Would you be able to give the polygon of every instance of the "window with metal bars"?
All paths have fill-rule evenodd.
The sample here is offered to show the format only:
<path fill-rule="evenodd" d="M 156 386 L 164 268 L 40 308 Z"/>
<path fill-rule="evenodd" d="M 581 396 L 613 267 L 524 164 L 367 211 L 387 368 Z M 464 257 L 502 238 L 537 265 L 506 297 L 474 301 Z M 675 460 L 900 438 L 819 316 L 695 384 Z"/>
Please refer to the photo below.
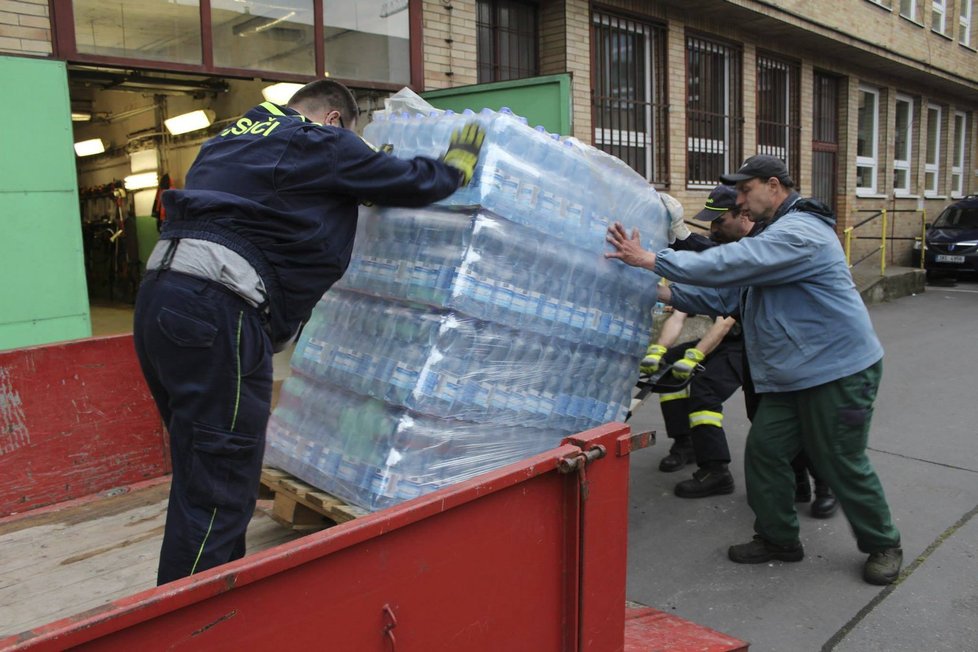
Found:
<path fill-rule="evenodd" d="M 758 153 L 776 156 L 784 161 L 792 177 L 797 182 L 799 178 L 800 126 L 800 66 L 796 63 L 760 53 L 757 59 L 757 131 Z"/>
<path fill-rule="evenodd" d="M 595 146 L 625 162 L 650 182 L 664 184 L 668 178 L 668 162 L 665 27 L 595 10 L 592 23 L 592 46 L 594 55 L 592 107 Z"/>
<path fill-rule="evenodd" d="M 813 78 L 813 122 L 812 145 L 812 173 L 810 181 L 811 194 L 829 205 L 836 213 L 837 199 L 837 185 L 839 148 L 839 112 L 840 82 L 839 78 L 824 72 L 815 71 Z"/>
<path fill-rule="evenodd" d="M 718 182 L 719 175 L 734 169 L 741 164 L 743 123 L 742 106 L 742 52 L 734 46 L 697 36 L 688 36 L 686 40 L 687 72 L 687 184 L 691 187 L 714 187 Z"/>
<path fill-rule="evenodd" d="M 479 83 L 517 79 L 539 75 L 538 36 L 538 8 L 536 3 L 516 0 L 477 0 L 477 62 Z"/>

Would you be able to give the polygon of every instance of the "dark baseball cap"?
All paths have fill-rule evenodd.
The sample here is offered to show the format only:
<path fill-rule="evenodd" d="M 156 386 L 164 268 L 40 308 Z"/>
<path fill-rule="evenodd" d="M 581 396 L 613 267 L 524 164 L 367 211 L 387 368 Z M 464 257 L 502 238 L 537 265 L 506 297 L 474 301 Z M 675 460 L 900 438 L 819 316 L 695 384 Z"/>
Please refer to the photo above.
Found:
<path fill-rule="evenodd" d="M 721 183 L 728 185 L 735 185 L 740 182 L 755 178 L 768 179 L 774 177 L 782 181 L 788 181 L 790 185 L 794 185 L 784 162 L 776 156 L 760 154 L 748 158 L 735 173 L 720 175 Z"/>
<path fill-rule="evenodd" d="M 738 193 L 732 186 L 722 184 L 715 187 L 710 193 L 706 201 L 704 209 L 694 216 L 695 219 L 707 221 L 712 221 L 720 217 L 727 211 L 736 209 Z"/>

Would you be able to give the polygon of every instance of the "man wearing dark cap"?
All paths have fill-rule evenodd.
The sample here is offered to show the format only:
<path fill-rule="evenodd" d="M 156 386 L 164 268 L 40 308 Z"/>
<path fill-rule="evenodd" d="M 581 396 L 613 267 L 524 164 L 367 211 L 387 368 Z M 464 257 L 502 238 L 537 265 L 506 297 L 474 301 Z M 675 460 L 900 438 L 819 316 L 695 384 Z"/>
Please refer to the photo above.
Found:
<path fill-rule="evenodd" d="M 830 210 L 817 200 L 800 198 L 784 163 L 772 156 L 760 155 L 749 158 L 737 172 L 720 178 L 725 184 L 737 186 L 738 202 L 767 227 L 756 236 L 697 253 L 668 250 L 653 253 L 644 250 L 634 229 L 630 236 L 619 222 L 609 227 L 608 240 L 616 250 L 605 255 L 650 270 L 681 285 L 659 286 L 660 299 L 686 312 L 741 316 L 752 379 L 761 398 L 748 438 L 745 459 L 748 502 L 755 514 L 753 541 L 729 547 L 728 556 L 737 563 L 794 562 L 803 559 L 790 460 L 804 449 L 820 474 L 838 496 L 861 551 L 869 555 L 862 572 L 865 582 L 888 585 L 897 579 L 902 563 L 899 532 L 894 526 L 881 484 L 866 455 L 867 437 L 880 378 L 883 352 L 866 308 L 854 284 L 835 230 L 835 219 Z"/>
<path fill-rule="evenodd" d="M 650 346 L 642 365 L 643 373 L 655 373 L 662 364 L 673 364 L 672 374 L 680 379 L 688 376 L 697 364 L 702 364 L 705 370 L 696 376 L 688 386 L 679 391 L 659 393 L 659 401 L 667 433 L 673 442 L 668 455 L 661 460 L 659 470 L 674 473 L 695 460 L 698 467 L 692 478 L 679 482 L 673 490 L 681 498 L 698 498 L 734 492 L 734 480 L 728 469 L 730 454 L 723 426 L 723 404 L 743 383 L 743 340 L 740 326 L 731 317 L 718 317 L 700 340 L 675 344 L 688 314 L 676 309 L 663 325 L 658 341 Z M 733 241 L 748 234 L 754 225 L 737 207 L 735 190 L 722 184 L 711 192 L 705 207 L 694 218 L 710 222 L 712 237 L 718 242 Z M 712 241 L 705 246 L 694 250 L 702 250 L 716 244 Z M 680 242 L 671 246 L 678 249 L 686 243 Z"/>

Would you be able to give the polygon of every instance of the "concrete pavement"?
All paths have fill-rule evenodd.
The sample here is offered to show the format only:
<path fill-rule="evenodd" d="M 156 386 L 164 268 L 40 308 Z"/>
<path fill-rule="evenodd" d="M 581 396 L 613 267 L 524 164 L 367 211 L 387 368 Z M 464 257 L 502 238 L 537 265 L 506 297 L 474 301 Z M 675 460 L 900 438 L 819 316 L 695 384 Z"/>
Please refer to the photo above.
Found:
<path fill-rule="evenodd" d="M 669 448 L 657 403 L 649 401 L 636 412 L 630 424 L 637 430 L 654 429 L 661 435 L 656 446 L 632 455 L 628 599 L 663 610 L 750 642 L 752 652 L 825 650 L 978 651 L 978 473 L 978 397 L 974 394 L 978 371 L 978 337 L 974 327 L 978 311 L 978 282 L 970 281 L 951 287 L 929 285 L 925 292 L 870 307 L 871 314 L 886 351 L 884 374 L 870 436 L 870 458 L 879 473 L 904 544 L 905 570 L 899 583 L 886 588 L 865 584 L 860 577 L 865 555 L 859 552 L 842 513 L 825 520 L 814 519 L 800 506 L 805 559 L 801 563 L 742 566 L 727 561 L 726 547 L 751 539 L 753 516 L 745 501 L 742 462 L 748 424 L 740 392 L 726 404 L 725 418 L 737 487 L 733 495 L 690 500 L 672 494 L 673 484 L 690 476 L 694 466 L 673 474 L 660 473 L 656 467 Z"/>

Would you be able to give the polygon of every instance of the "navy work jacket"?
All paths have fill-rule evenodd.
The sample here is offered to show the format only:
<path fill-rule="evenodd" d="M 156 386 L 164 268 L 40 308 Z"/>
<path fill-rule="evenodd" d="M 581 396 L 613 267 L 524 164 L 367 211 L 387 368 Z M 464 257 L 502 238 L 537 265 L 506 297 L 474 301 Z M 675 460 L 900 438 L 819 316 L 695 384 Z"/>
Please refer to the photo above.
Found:
<path fill-rule="evenodd" d="M 294 110 L 267 102 L 255 107 L 203 145 L 187 176 L 185 188 L 162 193 L 167 217 L 161 232 L 161 239 L 197 238 L 216 242 L 230 248 L 249 261 L 261 277 L 268 293 L 270 334 L 274 342 L 286 341 L 308 317 L 320 297 L 340 278 L 348 266 L 357 225 L 358 203 L 364 201 L 379 205 L 424 206 L 450 195 L 459 186 L 459 171 L 438 161 L 421 157 L 405 160 L 375 150 L 351 130 L 313 123 Z"/>

